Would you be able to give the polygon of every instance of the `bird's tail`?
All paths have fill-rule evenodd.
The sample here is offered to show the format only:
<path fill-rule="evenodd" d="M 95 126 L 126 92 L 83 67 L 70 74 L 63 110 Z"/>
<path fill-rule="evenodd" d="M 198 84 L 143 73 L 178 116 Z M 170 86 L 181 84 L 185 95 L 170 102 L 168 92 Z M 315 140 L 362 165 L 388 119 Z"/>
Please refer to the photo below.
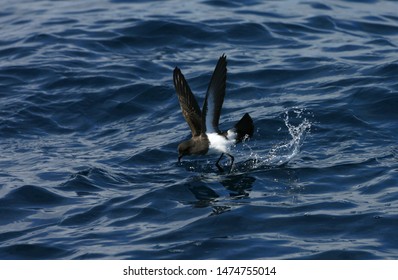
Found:
<path fill-rule="evenodd" d="M 235 125 L 234 127 L 237 134 L 237 138 L 236 141 L 239 142 L 240 142 L 246 138 L 250 138 L 253 136 L 254 128 L 253 120 L 252 119 L 248 113 L 246 113 Z"/>

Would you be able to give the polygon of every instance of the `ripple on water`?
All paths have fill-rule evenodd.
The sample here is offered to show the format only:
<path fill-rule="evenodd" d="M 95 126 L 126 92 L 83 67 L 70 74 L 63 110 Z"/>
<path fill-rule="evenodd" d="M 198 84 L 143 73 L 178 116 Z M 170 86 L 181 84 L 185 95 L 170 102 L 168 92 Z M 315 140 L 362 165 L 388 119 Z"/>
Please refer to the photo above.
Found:
<path fill-rule="evenodd" d="M 23 6 L 11 1 L 2 4 L 0 23 L 4 26 L 0 44 L 0 151 L 0 259 L 379 259 L 395 259 L 397 255 L 397 145 L 397 80 L 396 40 L 398 33 L 395 1 L 317 1 L 201 1 L 184 4 L 180 1 L 134 1 L 114 0 L 105 2 L 79 1 L 28 1 Z M 177 164 L 177 144 L 190 137 L 189 127 L 184 121 L 172 83 L 172 73 L 175 66 L 180 66 L 190 83 L 191 88 L 201 105 L 217 58 L 224 53 L 228 56 L 227 91 L 220 122 L 222 130 L 228 128 L 246 112 L 253 117 L 256 129 L 253 138 L 234 147 L 235 164 L 232 173 L 219 173 L 214 164 L 216 157 L 191 157 Z M 227 157 L 220 163 L 227 168 L 230 164 Z"/>

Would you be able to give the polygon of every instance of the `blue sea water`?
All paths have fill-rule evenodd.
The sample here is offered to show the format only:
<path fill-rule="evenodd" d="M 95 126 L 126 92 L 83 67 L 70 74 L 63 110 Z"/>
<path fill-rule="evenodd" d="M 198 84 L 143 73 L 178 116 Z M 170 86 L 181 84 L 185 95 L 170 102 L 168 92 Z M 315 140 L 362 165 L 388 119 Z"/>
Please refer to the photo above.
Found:
<path fill-rule="evenodd" d="M 397 259 L 398 249 L 398 1 L 365 1 L 343 0 L 229 1 L 221 0 L 183 1 L 99 1 L 89 0 L 67 1 L 1 1 L 0 31 L 0 259 Z M 175 65 L 181 68 L 201 105 L 215 64 L 224 52 L 228 58 L 227 92 L 220 122 L 222 130 L 229 128 L 246 112 L 252 116 L 256 129 L 253 138 L 233 148 L 236 163 L 231 173 L 220 173 L 214 165 L 217 156 L 183 158 L 182 164 L 177 163 L 177 144 L 191 136 L 182 115 L 171 79 Z"/>

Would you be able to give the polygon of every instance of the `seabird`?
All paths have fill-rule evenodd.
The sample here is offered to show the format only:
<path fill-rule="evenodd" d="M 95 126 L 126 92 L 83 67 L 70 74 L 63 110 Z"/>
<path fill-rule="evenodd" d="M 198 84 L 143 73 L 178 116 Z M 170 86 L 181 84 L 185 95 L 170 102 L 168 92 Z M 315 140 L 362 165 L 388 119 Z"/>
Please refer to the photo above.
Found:
<path fill-rule="evenodd" d="M 195 98 L 185 78 L 178 67 L 175 68 L 173 74 L 173 81 L 183 115 L 191 130 L 192 134 L 191 139 L 183 142 L 178 145 L 178 163 L 183 156 L 192 155 L 221 154 L 215 164 L 219 171 L 223 173 L 223 169 L 219 163 L 223 155 L 230 156 L 231 162 L 230 172 L 233 169 L 234 158 L 230 153 L 229 148 L 233 145 L 240 142 L 253 135 L 254 127 L 252 119 L 248 113 L 243 116 L 240 121 L 236 123 L 234 127 L 226 131 L 222 132 L 219 128 L 219 121 L 222 105 L 225 98 L 227 66 L 226 56 L 223 54 L 219 59 L 210 81 L 201 111 Z"/>

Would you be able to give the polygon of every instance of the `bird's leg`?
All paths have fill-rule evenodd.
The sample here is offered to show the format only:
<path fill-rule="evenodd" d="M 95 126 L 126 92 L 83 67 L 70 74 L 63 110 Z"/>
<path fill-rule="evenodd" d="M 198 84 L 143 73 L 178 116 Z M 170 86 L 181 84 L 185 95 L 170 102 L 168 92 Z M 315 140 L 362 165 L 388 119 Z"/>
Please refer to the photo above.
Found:
<path fill-rule="evenodd" d="M 231 165 L 229 173 L 231 173 L 233 168 L 234 160 L 234 158 L 231 154 L 227 153 L 225 154 L 228 155 L 231 159 Z"/>
<path fill-rule="evenodd" d="M 219 163 L 223 156 L 224 156 L 224 153 L 222 153 L 219 158 L 216 162 L 216 164 L 215 164 L 220 172 L 224 172 L 224 170 L 220 165 Z M 227 153 L 225 153 L 225 155 L 229 156 L 231 160 L 231 164 L 229 172 L 230 174 L 232 171 L 234 162 L 234 158 L 231 154 Z"/>
<path fill-rule="evenodd" d="M 221 172 L 225 171 L 223 169 L 219 164 L 219 162 L 222 158 L 224 154 L 225 153 L 222 153 L 219 158 L 216 162 L 216 164 L 215 164 L 219 171 Z"/>

